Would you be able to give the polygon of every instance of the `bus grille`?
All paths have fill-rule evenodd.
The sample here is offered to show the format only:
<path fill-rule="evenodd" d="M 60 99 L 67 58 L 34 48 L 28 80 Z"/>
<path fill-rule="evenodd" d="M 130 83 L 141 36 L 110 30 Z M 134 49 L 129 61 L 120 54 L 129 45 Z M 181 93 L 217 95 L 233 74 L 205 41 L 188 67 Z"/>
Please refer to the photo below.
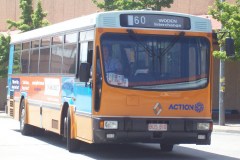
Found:
<path fill-rule="evenodd" d="M 9 110 L 10 108 L 10 113 L 9 113 L 11 117 L 14 117 L 14 91 L 10 91 L 10 106 Z"/>
<path fill-rule="evenodd" d="M 10 116 L 13 117 L 14 117 L 14 108 L 10 107 Z"/>
<path fill-rule="evenodd" d="M 10 91 L 10 99 L 13 99 L 14 95 L 14 91 Z"/>
<path fill-rule="evenodd" d="M 146 123 L 148 124 L 152 123 L 159 124 L 164 123 L 168 124 L 169 122 L 170 121 L 162 120 L 147 120 Z"/>
<path fill-rule="evenodd" d="M 204 31 L 208 29 L 208 24 L 205 22 L 195 22 L 195 26 L 194 24 L 195 29 L 200 31 Z"/>
<path fill-rule="evenodd" d="M 13 117 L 14 117 L 14 102 L 11 98 L 10 101 L 10 109 L 9 107 L 10 111 L 10 116 Z"/>
<path fill-rule="evenodd" d="M 116 27 L 116 18 L 114 17 L 104 17 L 103 22 L 104 25 L 110 27 Z"/>

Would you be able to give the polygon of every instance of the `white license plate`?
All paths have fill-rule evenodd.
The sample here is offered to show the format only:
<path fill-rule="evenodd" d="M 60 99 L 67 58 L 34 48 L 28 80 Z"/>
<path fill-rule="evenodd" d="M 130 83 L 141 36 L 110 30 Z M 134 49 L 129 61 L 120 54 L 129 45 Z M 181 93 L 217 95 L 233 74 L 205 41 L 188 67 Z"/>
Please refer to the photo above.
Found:
<path fill-rule="evenodd" d="M 148 125 L 148 131 L 167 131 L 167 124 L 162 124 L 164 123 L 160 124 L 157 124 L 151 123 L 149 124 Z"/>

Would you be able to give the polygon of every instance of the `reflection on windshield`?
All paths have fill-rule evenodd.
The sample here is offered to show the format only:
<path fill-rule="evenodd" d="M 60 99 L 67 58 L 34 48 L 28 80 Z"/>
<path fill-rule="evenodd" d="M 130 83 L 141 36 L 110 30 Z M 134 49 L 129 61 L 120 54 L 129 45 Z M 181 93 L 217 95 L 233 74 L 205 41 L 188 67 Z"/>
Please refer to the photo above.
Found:
<path fill-rule="evenodd" d="M 208 81 L 209 53 L 209 42 L 206 38 L 200 37 L 188 37 L 181 34 L 177 36 L 150 35 L 128 34 L 120 34 L 106 33 L 101 38 L 101 43 L 102 47 L 104 72 L 105 78 L 108 84 L 118 86 L 129 88 L 155 90 L 164 89 L 175 90 L 180 89 L 201 88 L 207 85 Z"/>

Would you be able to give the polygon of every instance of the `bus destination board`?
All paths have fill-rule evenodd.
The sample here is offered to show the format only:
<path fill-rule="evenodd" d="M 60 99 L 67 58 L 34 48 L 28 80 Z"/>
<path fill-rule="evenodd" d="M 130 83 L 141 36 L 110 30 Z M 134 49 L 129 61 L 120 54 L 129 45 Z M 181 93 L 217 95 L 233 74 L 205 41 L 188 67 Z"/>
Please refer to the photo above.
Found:
<path fill-rule="evenodd" d="M 188 17 L 184 17 L 169 15 L 151 14 L 121 14 L 120 17 L 120 25 L 123 27 L 128 27 L 147 28 L 151 28 L 168 29 L 187 30 L 191 29 L 190 20 Z"/>

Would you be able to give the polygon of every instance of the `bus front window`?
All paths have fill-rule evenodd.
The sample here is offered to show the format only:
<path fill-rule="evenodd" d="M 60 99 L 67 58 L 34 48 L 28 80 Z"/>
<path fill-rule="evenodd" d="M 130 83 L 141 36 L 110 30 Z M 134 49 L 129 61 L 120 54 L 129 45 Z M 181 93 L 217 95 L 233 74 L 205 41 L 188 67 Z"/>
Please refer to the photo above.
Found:
<path fill-rule="evenodd" d="M 153 35 L 128 34 L 106 33 L 101 38 L 102 51 L 103 55 L 104 74 L 107 83 L 114 86 L 120 86 L 126 88 L 154 90 L 167 90 L 190 89 L 202 88 L 206 86 L 208 82 L 208 75 L 210 51 L 210 45 L 208 40 L 203 37 L 189 37 L 182 35 L 179 36 Z M 105 45 L 110 54 L 106 55 L 105 52 Z M 112 59 L 110 63 L 105 63 L 106 60 L 109 60 L 109 56 Z"/>

